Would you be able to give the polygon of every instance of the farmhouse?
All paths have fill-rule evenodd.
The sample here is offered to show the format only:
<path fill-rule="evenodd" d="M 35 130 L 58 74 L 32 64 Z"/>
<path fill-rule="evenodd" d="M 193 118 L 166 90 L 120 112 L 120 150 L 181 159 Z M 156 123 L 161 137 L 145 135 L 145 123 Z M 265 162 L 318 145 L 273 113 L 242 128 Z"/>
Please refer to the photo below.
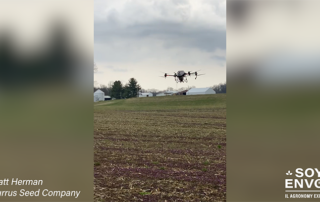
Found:
<path fill-rule="evenodd" d="M 139 97 L 153 97 L 153 94 L 151 93 L 141 93 L 140 92 Z"/>
<path fill-rule="evenodd" d="M 212 94 L 216 94 L 216 92 L 211 88 L 194 88 L 190 89 L 190 90 L 186 92 L 186 95 L 197 95 Z"/>
<path fill-rule="evenodd" d="M 98 90 L 94 92 L 94 102 L 104 101 L 105 99 L 105 93 L 99 89 Z"/>

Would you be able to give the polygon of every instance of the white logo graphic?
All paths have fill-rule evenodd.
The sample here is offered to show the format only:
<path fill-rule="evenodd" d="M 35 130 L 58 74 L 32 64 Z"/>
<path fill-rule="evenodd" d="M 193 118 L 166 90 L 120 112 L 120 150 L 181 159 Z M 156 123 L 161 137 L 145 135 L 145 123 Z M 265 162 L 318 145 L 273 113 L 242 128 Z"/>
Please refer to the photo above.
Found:
<path fill-rule="evenodd" d="M 296 170 L 295 168 L 295 172 L 294 176 L 293 173 L 289 170 L 285 173 L 288 178 L 285 179 L 285 192 L 290 192 L 293 194 L 285 194 L 285 198 L 319 198 L 320 200 L 320 171 L 316 168 L 306 168 L 308 169 L 297 168 Z"/>

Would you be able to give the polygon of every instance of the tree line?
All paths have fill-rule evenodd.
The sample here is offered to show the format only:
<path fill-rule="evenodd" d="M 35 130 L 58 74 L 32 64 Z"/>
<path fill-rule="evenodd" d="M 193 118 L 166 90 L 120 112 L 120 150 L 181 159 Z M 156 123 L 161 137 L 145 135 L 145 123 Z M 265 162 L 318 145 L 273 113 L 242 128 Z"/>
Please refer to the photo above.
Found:
<path fill-rule="evenodd" d="M 120 99 L 136 97 L 138 97 L 139 93 L 152 93 L 154 97 L 158 93 L 169 91 L 173 91 L 175 90 L 171 87 L 166 88 L 168 89 L 162 91 L 155 89 L 144 89 L 140 86 L 135 78 L 130 78 L 127 84 L 123 85 L 124 84 L 120 81 L 109 82 L 108 86 L 104 85 L 100 85 L 100 87 L 94 87 L 94 91 L 98 90 L 98 89 L 102 90 L 105 94 L 105 95 L 109 95 L 113 98 Z M 220 83 L 222 84 L 215 85 L 211 88 L 217 93 L 226 93 L 226 83 Z M 191 86 L 187 87 L 183 87 L 176 90 L 179 91 L 190 90 L 191 88 L 195 88 L 195 86 Z"/>
<path fill-rule="evenodd" d="M 94 91 L 98 90 L 99 89 L 105 93 L 106 95 L 110 95 L 112 98 L 121 99 L 128 98 L 137 97 L 141 88 L 136 79 L 134 78 L 130 78 L 127 84 L 123 85 L 123 83 L 122 82 L 118 80 L 113 82 L 109 82 L 108 86 L 102 85 L 101 84 L 100 88 L 96 87 L 94 87 Z"/>
<path fill-rule="evenodd" d="M 147 92 L 151 93 L 155 96 L 158 93 L 168 91 L 174 91 L 173 87 L 168 87 L 165 91 L 160 91 L 156 89 L 144 89 L 140 86 L 135 78 L 130 78 L 127 84 L 123 85 L 122 82 L 118 80 L 113 82 L 111 80 L 107 86 L 105 85 L 100 85 L 100 87 L 94 87 L 94 92 L 99 89 L 103 91 L 105 95 L 109 95 L 113 98 L 120 99 L 135 97 L 136 97 L 140 94 L 138 93 L 143 93 Z M 225 83 L 220 83 L 220 84 L 212 86 L 212 89 L 217 93 L 226 93 L 227 84 Z M 194 86 L 187 86 L 189 87 L 184 87 L 177 89 L 177 91 L 181 91 L 188 90 L 192 88 L 197 88 Z M 98 69 L 97 65 L 94 62 L 94 71 L 96 72 Z"/>
<path fill-rule="evenodd" d="M 225 83 L 221 83 L 217 85 L 215 85 L 212 87 L 215 92 L 218 93 L 226 93 L 227 88 L 227 84 Z"/>

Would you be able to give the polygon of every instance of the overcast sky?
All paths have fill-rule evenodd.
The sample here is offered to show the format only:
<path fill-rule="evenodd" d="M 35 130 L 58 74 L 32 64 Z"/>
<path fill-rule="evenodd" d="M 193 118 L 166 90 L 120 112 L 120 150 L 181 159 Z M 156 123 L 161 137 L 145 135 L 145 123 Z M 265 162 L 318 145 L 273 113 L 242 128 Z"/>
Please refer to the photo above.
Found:
<path fill-rule="evenodd" d="M 205 87 L 209 87 L 226 81 L 226 0 L 95 0 L 94 38 L 94 60 L 98 67 L 98 72 L 93 75 L 98 85 L 103 84 L 107 85 L 111 81 L 119 80 L 125 83 L 132 77 L 136 78 L 138 82 L 145 89 L 155 88 L 161 90 L 167 89 L 167 87 L 179 88 L 188 86 Z M 171 74 L 180 70 L 189 71 L 199 70 L 204 76 L 198 77 L 196 81 L 193 77 L 188 77 L 189 82 L 176 84 L 172 77 L 162 78 L 163 72 Z"/>

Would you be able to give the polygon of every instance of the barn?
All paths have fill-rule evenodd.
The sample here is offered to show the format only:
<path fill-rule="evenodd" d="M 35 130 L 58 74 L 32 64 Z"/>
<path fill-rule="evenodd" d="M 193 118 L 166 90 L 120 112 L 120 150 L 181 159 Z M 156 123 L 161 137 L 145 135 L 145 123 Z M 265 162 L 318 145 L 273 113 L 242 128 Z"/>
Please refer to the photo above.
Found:
<path fill-rule="evenodd" d="M 216 94 L 216 92 L 211 88 L 194 88 L 190 89 L 190 90 L 186 92 L 186 95 L 197 95 L 212 94 Z"/>
<path fill-rule="evenodd" d="M 164 96 L 173 95 L 179 91 L 167 91 L 165 92 L 156 94 L 156 96 Z"/>
<path fill-rule="evenodd" d="M 166 94 L 164 93 L 160 93 L 156 94 L 156 96 L 166 96 Z"/>
<path fill-rule="evenodd" d="M 94 102 L 104 101 L 105 100 L 104 96 L 105 98 L 105 93 L 99 89 L 98 90 L 94 92 Z"/>
<path fill-rule="evenodd" d="M 140 92 L 139 97 L 153 97 L 153 94 L 151 93 L 141 93 Z"/>

